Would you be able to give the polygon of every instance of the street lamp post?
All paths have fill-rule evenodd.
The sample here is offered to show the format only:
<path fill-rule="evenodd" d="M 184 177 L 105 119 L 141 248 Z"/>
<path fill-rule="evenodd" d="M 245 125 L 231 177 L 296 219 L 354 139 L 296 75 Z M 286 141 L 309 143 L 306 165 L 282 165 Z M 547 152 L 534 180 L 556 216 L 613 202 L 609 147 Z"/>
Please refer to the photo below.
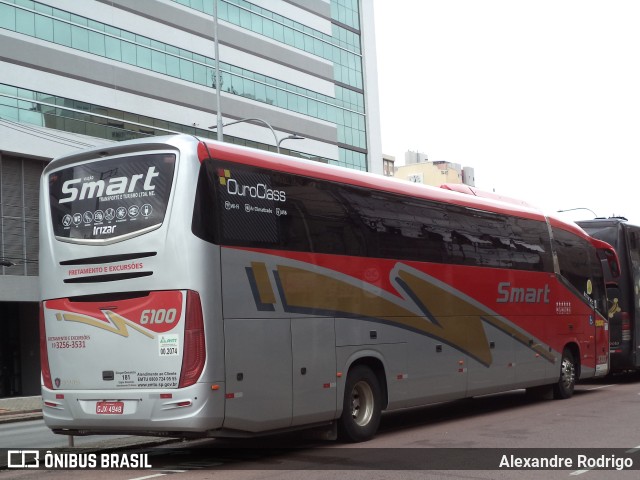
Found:
<path fill-rule="evenodd" d="M 218 29 L 218 1 L 214 0 L 213 3 L 214 39 L 214 58 L 215 78 L 216 102 L 217 140 L 223 142 L 223 131 L 221 105 L 221 80 L 219 66 L 219 52 Z"/>
<path fill-rule="evenodd" d="M 275 131 L 271 125 L 266 121 L 262 119 L 258 118 L 244 118 L 239 120 L 230 122 L 223 125 L 215 125 L 208 127 L 211 129 L 218 129 L 218 139 L 222 138 L 221 137 L 220 133 L 223 127 L 229 126 L 235 124 L 245 122 L 258 122 L 263 124 L 270 129 L 274 137 L 277 151 L 277 153 L 280 153 L 280 145 L 283 141 L 288 140 L 296 140 L 305 139 L 305 137 L 299 136 L 295 134 L 290 135 L 279 140 Z"/>
<path fill-rule="evenodd" d="M 558 213 L 568 212 L 573 211 L 580 210 L 584 210 L 589 211 L 592 215 L 593 213 L 594 218 L 597 218 L 598 216 L 594 211 L 588 208 L 584 207 L 578 207 L 574 208 L 560 210 L 557 210 Z"/>
<path fill-rule="evenodd" d="M 277 150 L 279 154 L 280 152 L 280 145 L 283 141 L 288 140 L 301 140 L 306 138 L 295 134 L 293 134 L 286 137 L 280 139 L 277 144 Z"/>
<path fill-rule="evenodd" d="M 208 128 L 212 129 L 215 128 L 217 132 L 217 140 L 223 142 L 223 127 L 242 122 L 256 121 L 265 124 L 272 132 L 275 139 L 277 152 L 280 153 L 280 145 L 284 140 L 293 140 L 303 139 L 306 138 L 293 134 L 279 140 L 272 126 L 264 120 L 257 118 L 247 118 L 223 124 L 221 108 L 221 80 L 219 62 L 218 16 L 218 0 L 213 0 L 213 22 L 214 56 L 215 81 L 216 99 L 216 125 Z"/>

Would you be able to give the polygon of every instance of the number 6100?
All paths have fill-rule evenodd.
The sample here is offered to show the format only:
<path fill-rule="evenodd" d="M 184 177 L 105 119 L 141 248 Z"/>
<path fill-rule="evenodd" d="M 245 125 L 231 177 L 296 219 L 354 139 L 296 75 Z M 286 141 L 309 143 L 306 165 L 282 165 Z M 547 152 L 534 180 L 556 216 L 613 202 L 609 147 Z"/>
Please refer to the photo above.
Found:
<path fill-rule="evenodd" d="M 165 323 L 170 324 L 174 322 L 176 318 L 177 314 L 177 310 L 173 308 L 169 309 L 149 309 L 143 310 L 141 316 L 140 320 L 140 324 L 158 324 Z"/>

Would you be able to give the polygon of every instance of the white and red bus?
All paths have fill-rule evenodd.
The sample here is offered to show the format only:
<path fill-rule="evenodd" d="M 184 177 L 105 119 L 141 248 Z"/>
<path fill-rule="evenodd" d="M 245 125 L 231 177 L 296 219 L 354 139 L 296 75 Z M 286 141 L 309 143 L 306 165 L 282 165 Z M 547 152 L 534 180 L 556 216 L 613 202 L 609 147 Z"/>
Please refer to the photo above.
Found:
<path fill-rule="evenodd" d="M 556 398 L 571 397 L 576 380 L 607 374 L 609 362 L 608 329 L 602 262 L 618 262 L 610 245 L 592 238 L 575 225 L 545 216 L 529 206 L 467 195 L 189 136 L 172 136 L 125 142 L 56 159 L 46 167 L 42 181 L 40 254 L 42 391 L 45 423 L 58 434 L 118 433 L 176 436 L 239 436 L 316 426 L 337 426 L 344 439 L 355 441 L 370 439 L 378 428 L 381 412 L 519 388 L 554 391 Z"/>

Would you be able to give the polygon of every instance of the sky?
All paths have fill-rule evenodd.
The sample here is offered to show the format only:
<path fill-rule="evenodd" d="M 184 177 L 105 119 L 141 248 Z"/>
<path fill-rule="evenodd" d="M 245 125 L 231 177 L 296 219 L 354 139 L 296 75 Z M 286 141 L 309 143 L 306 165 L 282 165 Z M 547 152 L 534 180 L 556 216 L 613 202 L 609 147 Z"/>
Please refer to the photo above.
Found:
<path fill-rule="evenodd" d="M 590 209 L 555 214 L 568 221 L 621 215 L 640 226 L 640 1 L 632 0 L 374 0 L 382 145 L 383 153 L 396 156 L 396 164 L 403 164 L 406 150 L 425 152 L 430 161 L 447 161 L 475 168 L 476 187 L 524 200 L 543 209 L 548 214 L 564 209 Z"/>

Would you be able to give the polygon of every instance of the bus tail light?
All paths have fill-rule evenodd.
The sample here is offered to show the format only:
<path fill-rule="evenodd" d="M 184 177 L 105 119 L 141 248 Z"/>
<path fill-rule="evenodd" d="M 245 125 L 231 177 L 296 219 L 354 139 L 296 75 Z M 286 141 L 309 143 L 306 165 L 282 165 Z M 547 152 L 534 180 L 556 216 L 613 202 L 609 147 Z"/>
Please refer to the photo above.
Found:
<path fill-rule="evenodd" d="M 187 291 L 186 312 L 186 319 L 184 337 L 184 344 L 182 366 L 179 384 L 178 388 L 183 388 L 195 384 L 203 371 L 206 357 L 203 314 L 199 295 L 195 291 Z"/>
<path fill-rule="evenodd" d="M 39 320 L 40 338 L 40 357 L 42 378 L 45 387 L 49 389 L 53 389 L 51 375 L 48 358 L 47 348 L 47 344 L 44 315 L 44 302 L 40 302 Z"/>
<path fill-rule="evenodd" d="M 621 341 L 631 341 L 631 328 L 630 317 L 628 312 L 621 312 L 621 324 L 622 334 Z"/>

